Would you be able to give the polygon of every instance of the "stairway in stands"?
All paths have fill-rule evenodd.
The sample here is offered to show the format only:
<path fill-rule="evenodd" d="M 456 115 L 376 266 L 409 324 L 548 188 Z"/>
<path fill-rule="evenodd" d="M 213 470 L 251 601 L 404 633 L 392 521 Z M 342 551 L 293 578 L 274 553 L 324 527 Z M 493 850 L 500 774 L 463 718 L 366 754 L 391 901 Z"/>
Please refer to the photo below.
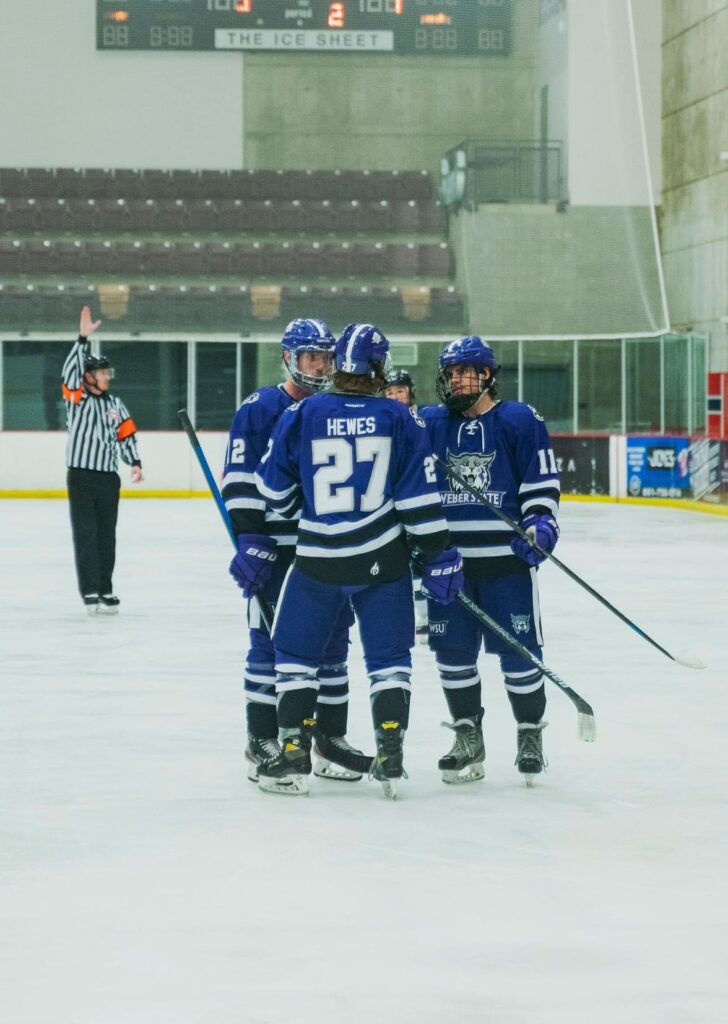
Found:
<path fill-rule="evenodd" d="M 447 242 L 447 213 L 435 199 L 431 176 L 425 171 L 246 171 L 0 168 L 0 326 L 7 331 L 63 330 L 75 322 L 80 306 L 86 303 L 125 333 L 154 331 L 251 334 L 277 331 L 295 315 L 326 318 L 336 332 L 348 321 L 375 321 L 387 333 L 458 334 L 464 326 L 463 299 L 455 289 L 453 258 Z"/>

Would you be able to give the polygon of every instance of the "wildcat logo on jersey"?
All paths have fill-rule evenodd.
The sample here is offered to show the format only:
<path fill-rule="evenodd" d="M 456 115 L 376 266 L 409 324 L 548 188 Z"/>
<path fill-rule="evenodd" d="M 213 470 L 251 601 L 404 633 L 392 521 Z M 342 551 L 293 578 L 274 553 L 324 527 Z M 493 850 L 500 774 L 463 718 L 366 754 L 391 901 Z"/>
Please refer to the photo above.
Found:
<path fill-rule="evenodd" d="M 496 457 L 496 453 L 466 453 L 459 455 L 455 455 L 447 451 L 447 460 L 450 466 L 472 487 L 482 491 L 487 491 L 490 485 L 491 479 L 490 469 Z M 451 485 L 454 492 L 464 491 L 463 485 L 455 479 L 451 479 Z"/>
<path fill-rule="evenodd" d="M 515 634 L 524 633 L 528 633 L 530 629 L 530 621 L 531 617 L 530 614 L 524 615 L 517 615 L 511 614 L 511 621 Z"/>

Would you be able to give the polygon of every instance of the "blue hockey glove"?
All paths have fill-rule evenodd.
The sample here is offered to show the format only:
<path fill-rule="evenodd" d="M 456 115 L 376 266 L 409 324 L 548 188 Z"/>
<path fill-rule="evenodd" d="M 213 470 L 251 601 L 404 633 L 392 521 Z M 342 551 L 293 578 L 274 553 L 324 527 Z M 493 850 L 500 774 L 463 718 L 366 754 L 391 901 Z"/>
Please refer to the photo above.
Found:
<path fill-rule="evenodd" d="M 560 532 L 558 524 L 552 515 L 534 514 L 525 518 L 521 524 L 527 535 L 535 541 L 547 554 L 552 552 L 558 540 Z M 526 540 L 520 537 L 516 537 L 511 542 L 511 548 L 514 554 L 531 566 L 536 566 L 545 560 L 546 555 L 538 551 Z"/>
<path fill-rule="evenodd" d="M 238 552 L 230 563 L 229 572 L 247 599 L 259 594 L 270 578 L 277 556 L 276 541 L 264 535 L 242 534 L 238 538 Z"/>
<path fill-rule="evenodd" d="M 422 576 L 422 589 L 431 598 L 441 604 L 448 604 L 454 601 L 464 584 L 463 565 L 462 558 L 457 548 L 448 548 L 431 561 L 421 566 Z"/>

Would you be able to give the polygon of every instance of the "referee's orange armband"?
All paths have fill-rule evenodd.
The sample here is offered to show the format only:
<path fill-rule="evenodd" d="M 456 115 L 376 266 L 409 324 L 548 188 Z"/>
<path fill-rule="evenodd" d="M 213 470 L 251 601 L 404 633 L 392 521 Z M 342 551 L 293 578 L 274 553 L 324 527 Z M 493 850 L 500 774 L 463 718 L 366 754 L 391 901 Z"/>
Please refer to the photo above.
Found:
<path fill-rule="evenodd" d="M 70 389 L 62 382 L 62 394 L 65 401 L 75 404 L 79 404 L 83 395 L 83 388 L 74 389 Z"/>
<path fill-rule="evenodd" d="M 131 418 L 126 418 L 119 426 L 117 430 L 117 441 L 123 441 L 137 431 L 136 425 Z"/>

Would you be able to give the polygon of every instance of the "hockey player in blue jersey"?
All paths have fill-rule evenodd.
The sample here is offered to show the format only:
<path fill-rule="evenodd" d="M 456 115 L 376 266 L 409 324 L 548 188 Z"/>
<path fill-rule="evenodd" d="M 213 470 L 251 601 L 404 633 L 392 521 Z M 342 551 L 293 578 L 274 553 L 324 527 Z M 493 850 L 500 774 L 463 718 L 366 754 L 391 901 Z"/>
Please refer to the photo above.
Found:
<path fill-rule="evenodd" d="M 282 359 L 289 378 L 277 386 L 264 387 L 247 396 L 234 416 L 230 432 L 222 489 L 222 493 L 240 548 L 229 569 L 247 598 L 260 598 L 269 606 L 276 604 L 285 574 L 292 561 L 295 548 L 297 524 L 268 511 L 252 476 L 267 446 L 274 427 L 284 410 L 316 391 L 329 386 L 335 340 L 326 324 L 321 320 L 297 319 L 288 324 L 281 341 Z M 258 782 L 258 763 L 278 752 L 273 644 L 261 616 L 258 600 L 248 602 L 249 644 L 244 673 L 247 729 L 246 757 L 249 778 Z M 336 747 L 351 750 L 346 740 L 348 705 L 348 679 L 346 666 L 349 628 L 354 622 L 352 609 L 344 606 L 323 655 L 318 674 L 320 687 L 317 709 L 318 727 Z M 316 759 L 316 773 L 332 779 L 357 780 L 362 775 L 340 768 L 321 756 Z"/>
<path fill-rule="evenodd" d="M 496 399 L 497 363 L 492 349 L 475 335 L 451 342 L 440 355 L 437 393 L 443 404 L 422 409 L 435 454 L 524 528 L 546 552 L 552 552 L 560 534 L 557 519 L 560 483 L 549 435 L 542 417 L 531 405 Z M 485 754 L 482 728 L 481 683 L 476 664 L 480 647 L 499 656 L 507 692 L 517 724 L 517 767 L 529 784 L 545 765 L 542 748 L 545 705 L 544 679 L 540 671 L 472 617 L 460 603 L 443 608 L 429 602 L 430 647 L 434 651 L 455 734 L 452 749 L 438 762 L 445 782 L 456 783 L 482 779 Z M 505 524 L 438 466 L 438 476 L 444 510 L 453 541 L 463 556 L 465 576 L 464 593 L 537 656 L 541 656 L 542 640 L 536 569 L 544 556 L 507 528 Z"/>
<path fill-rule="evenodd" d="M 256 476 L 257 487 L 272 509 L 287 517 L 300 511 L 295 561 L 282 589 L 274 630 L 281 754 L 259 765 L 259 775 L 289 783 L 292 792 L 305 792 L 311 768 L 309 735 L 316 701 L 316 668 L 341 609 L 351 600 L 357 617 L 367 670 L 377 751 L 371 775 L 383 783 L 386 795 L 395 796 L 397 780 L 403 776 L 403 738 L 408 724 L 414 620 L 410 570 L 411 552 L 416 549 L 426 588 L 433 598 L 446 602 L 454 599 L 463 581 L 461 556 L 449 544 L 427 431 L 418 416 L 403 405 L 379 396 L 384 386 L 389 342 L 375 326 L 350 324 L 336 343 L 333 391 L 315 395 L 282 414 Z"/>

